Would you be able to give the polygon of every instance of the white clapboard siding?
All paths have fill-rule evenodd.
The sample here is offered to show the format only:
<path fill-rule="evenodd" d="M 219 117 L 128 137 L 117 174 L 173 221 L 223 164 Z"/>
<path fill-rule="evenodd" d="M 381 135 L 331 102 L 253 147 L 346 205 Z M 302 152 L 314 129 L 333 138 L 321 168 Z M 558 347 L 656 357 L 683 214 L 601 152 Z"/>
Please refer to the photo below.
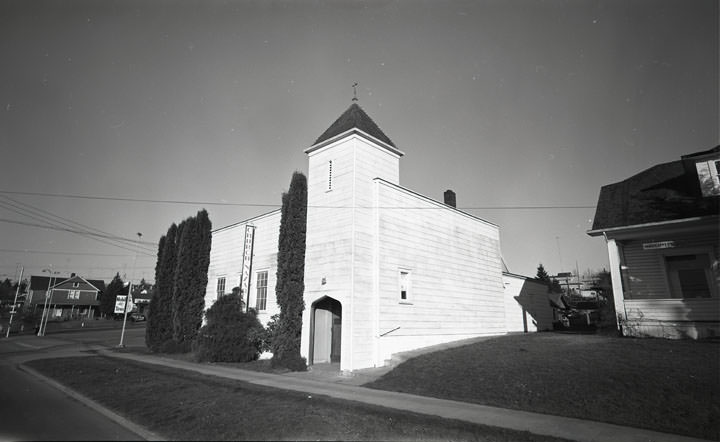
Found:
<path fill-rule="evenodd" d="M 240 287 L 241 269 L 243 256 L 245 233 L 245 227 L 249 224 L 255 226 L 255 230 L 250 287 L 249 307 L 256 308 L 257 277 L 258 271 L 268 271 L 268 282 L 266 310 L 258 311 L 258 319 L 265 325 L 271 316 L 279 312 L 275 295 L 275 288 L 277 268 L 277 252 L 280 218 L 280 210 L 272 212 L 238 223 L 212 231 L 212 242 L 208 275 L 208 284 L 205 297 L 205 308 L 209 308 L 217 299 L 217 280 L 221 277 L 226 277 L 225 293 L 231 293 L 233 287 Z M 247 292 L 242 297 L 248 299 Z"/>
<path fill-rule="evenodd" d="M 399 180 L 399 156 L 356 135 L 352 135 L 313 152 L 309 156 L 308 181 L 308 208 L 305 265 L 305 291 L 304 298 L 306 307 L 303 317 L 301 354 L 308 358 L 312 304 L 326 296 L 339 301 L 342 307 L 343 324 L 341 348 L 341 369 L 351 369 L 372 366 L 373 344 L 373 325 L 367 316 L 372 313 L 369 295 L 372 289 L 372 230 L 373 178 L 380 176 L 393 182 Z M 328 165 L 332 160 L 332 188 L 328 189 L 329 170 Z"/>
<path fill-rule="evenodd" d="M 499 230 L 496 226 L 382 180 L 376 180 L 377 186 L 377 287 L 378 295 L 377 329 L 378 335 L 388 334 L 379 338 L 376 359 L 386 359 L 393 353 L 409 350 L 432 343 L 441 343 L 477 336 L 505 333 L 505 309 L 499 243 Z M 401 269 L 410 271 L 411 288 L 407 301 L 400 300 L 399 273 Z"/>

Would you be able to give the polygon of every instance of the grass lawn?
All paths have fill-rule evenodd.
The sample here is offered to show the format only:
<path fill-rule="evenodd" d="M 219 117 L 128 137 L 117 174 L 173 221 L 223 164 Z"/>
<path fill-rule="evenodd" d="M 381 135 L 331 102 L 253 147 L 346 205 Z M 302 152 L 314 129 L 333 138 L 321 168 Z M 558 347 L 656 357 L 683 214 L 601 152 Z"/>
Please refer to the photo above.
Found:
<path fill-rule="evenodd" d="M 677 341 L 658 339 L 638 339 L 578 334 L 540 333 L 535 334 L 503 336 L 474 344 L 424 355 L 408 360 L 366 387 L 544 413 L 602 421 L 715 440 L 720 440 L 720 342 Z"/>
<path fill-rule="evenodd" d="M 168 439 L 175 440 L 389 440 L 558 441 L 558 439 L 415 414 L 325 397 L 269 388 L 233 380 L 174 369 L 99 356 L 36 360 L 26 364 L 40 372 L 89 397 L 131 420 Z"/>

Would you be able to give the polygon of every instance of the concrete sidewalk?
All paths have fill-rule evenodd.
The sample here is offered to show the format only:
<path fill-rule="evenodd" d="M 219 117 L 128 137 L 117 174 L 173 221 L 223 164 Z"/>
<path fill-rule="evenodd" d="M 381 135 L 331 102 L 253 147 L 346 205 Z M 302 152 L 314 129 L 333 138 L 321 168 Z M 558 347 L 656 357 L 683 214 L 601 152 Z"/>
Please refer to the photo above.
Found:
<path fill-rule="evenodd" d="M 195 363 L 149 355 L 115 352 L 102 348 L 95 348 L 98 353 L 107 356 L 192 371 L 203 374 L 227 378 L 280 389 L 298 391 L 314 395 L 321 395 L 450 419 L 456 419 L 472 423 L 504 428 L 584 442 L 608 441 L 619 442 L 677 442 L 704 441 L 700 439 L 593 421 L 492 407 L 468 403 L 365 388 L 348 382 L 335 382 L 320 378 L 323 374 L 317 372 L 301 373 L 274 374 L 244 370 L 220 365 Z M 343 377 L 341 373 L 332 373 L 332 376 Z M 328 370 L 323 376 L 331 376 Z"/>

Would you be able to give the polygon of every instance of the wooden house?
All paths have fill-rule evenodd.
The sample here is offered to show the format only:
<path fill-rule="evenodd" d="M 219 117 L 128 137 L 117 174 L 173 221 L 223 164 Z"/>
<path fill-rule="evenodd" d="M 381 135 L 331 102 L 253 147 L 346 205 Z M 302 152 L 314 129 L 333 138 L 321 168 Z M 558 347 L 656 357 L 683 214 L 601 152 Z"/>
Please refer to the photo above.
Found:
<path fill-rule="evenodd" d="M 91 318 L 97 315 L 100 302 L 99 297 L 106 287 L 103 280 L 87 280 L 74 274 L 69 277 L 63 277 L 31 276 L 30 287 L 27 302 L 35 309 L 43 309 L 46 305 L 50 310 L 49 316 L 50 320 L 59 319 Z"/>
<path fill-rule="evenodd" d="M 624 335 L 678 338 L 702 338 L 720 335 L 720 302 L 718 257 L 720 253 L 720 181 L 717 174 L 720 169 L 720 145 L 712 149 L 683 156 L 679 160 L 656 165 L 621 182 L 605 186 L 601 189 L 592 230 L 587 233 L 592 236 L 603 236 L 607 244 L 618 325 Z"/>

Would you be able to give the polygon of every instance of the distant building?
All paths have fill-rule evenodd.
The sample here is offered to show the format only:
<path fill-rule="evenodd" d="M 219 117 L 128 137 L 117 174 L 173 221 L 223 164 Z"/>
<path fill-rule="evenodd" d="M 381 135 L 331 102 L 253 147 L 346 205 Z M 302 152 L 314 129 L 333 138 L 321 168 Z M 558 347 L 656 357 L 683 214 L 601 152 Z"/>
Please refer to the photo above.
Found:
<path fill-rule="evenodd" d="M 308 204 L 301 353 L 310 364 L 339 361 L 341 370 L 352 370 L 383 365 L 394 353 L 466 338 L 507 333 L 506 303 L 498 226 L 457 209 L 453 191 L 445 192 L 445 202 L 438 202 L 399 185 L 400 159 L 404 155 L 359 106 L 354 102 L 305 152 L 308 156 Z M 265 323 L 279 311 L 275 297 L 280 210 L 213 231 L 206 302 L 207 307 L 237 286 L 242 288 L 250 307 L 257 309 L 260 320 Z M 544 322 L 536 324 L 524 317 L 523 306 L 515 310 L 518 330 L 543 329 Z"/>
<path fill-rule="evenodd" d="M 73 274 L 69 277 L 31 276 L 29 289 L 26 304 L 32 306 L 33 310 L 44 309 L 46 305 L 50 309 L 48 319 L 92 318 L 97 315 L 100 302 L 99 297 L 105 289 L 105 283 L 101 280 L 88 280 Z"/>
<path fill-rule="evenodd" d="M 587 233 L 591 236 L 603 236 L 607 243 L 618 324 L 624 335 L 644 336 L 701 338 L 720 335 L 720 271 L 718 260 L 720 253 L 720 182 L 718 175 L 720 168 L 720 145 L 712 149 L 683 156 L 679 160 L 654 166 L 621 182 L 605 186 L 601 189 L 592 230 Z"/>

